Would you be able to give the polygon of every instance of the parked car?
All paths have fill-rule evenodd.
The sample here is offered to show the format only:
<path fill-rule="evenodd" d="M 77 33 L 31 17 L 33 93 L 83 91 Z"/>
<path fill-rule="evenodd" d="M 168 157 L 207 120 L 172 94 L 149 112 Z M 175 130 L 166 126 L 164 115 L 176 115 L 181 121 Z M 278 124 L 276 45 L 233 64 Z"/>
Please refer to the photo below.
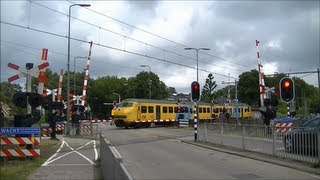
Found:
<path fill-rule="evenodd" d="M 320 117 L 316 117 L 316 118 L 311 119 L 303 124 L 303 125 L 299 127 L 295 127 L 290 131 L 286 133 L 283 140 L 286 153 L 287 152 L 292 153 L 307 154 L 305 155 L 317 156 L 318 152 L 318 135 L 316 134 L 320 133 Z"/>

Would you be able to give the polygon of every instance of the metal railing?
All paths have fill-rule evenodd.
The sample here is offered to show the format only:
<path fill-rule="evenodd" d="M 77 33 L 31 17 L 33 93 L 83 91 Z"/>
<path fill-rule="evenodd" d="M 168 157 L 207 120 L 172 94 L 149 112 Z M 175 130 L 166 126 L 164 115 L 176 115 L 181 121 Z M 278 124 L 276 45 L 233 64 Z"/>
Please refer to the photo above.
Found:
<path fill-rule="evenodd" d="M 320 137 L 319 129 L 312 129 L 300 128 L 284 127 L 278 128 L 274 126 L 254 125 L 246 125 L 226 124 L 222 123 L 218 124 L 208 123 L 199 124 L 198 140 L 201 141 L 228 146 L 258 153 L 266 154 L 274 156 L 296 160 L 311 163 L 320 163 L 320 152 L 319 148 L 320 142 Z"/>

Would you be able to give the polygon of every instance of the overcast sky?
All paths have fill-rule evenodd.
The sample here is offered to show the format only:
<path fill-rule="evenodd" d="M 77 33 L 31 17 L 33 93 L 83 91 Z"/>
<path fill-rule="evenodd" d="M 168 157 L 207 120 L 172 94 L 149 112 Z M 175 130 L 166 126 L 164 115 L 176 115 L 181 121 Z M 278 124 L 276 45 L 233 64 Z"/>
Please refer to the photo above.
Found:
<path fill-rule="evenodd" d="M 67 65 L 68 8 L 73 2 L 91 4 L 85 8 L 77 6 L 72 7 L 71 17 L 71 37 L 82 41 L 71 40 L 71 69 L 73 72 L 73 61 L 75 56 L 89 56 L 89 41 L 93 41 L 89 75 L 94 78 L 108 75 L 122 77 L 130 77 L 150 69 L 141 67 L 141 65 L 149 65 L 152 72 L 156 73 L 167 86 L 174 87 L 179 92 L 189 93 L 191 81 L 196 80 L 196 51 L 185 51 L 184 47 L 203 48 L 211 48 L 203 53 L 199 50 L 199 81 L 202 87 L 209 72 L 213 73 L 219 89 L 225 86 L 221 81 L 228 81 L 228 76 L 236 78 L 242 73 L 257 68 L 257 62 L 255 40 L 260 40 L 259 50 L 264 73 L 269 74 L 276 72 L 286 72 L 315 71 L 320 67 L 319 36 L 319 13 L 320 9 L 319 1 L 285 1 L 172 1 L 50 1 L 1 1 L 1 83 L 18 72 L 6 66 L 10 62 L 23 67 L 28 61 L 37 65 L 41 63 L 41 48 L 49 49 L 48 61 L 52 70 L 57 73 L 62 68 L 66 71 Z M 318 86 L 317 73 L 296 75 L 310 84 Z M 84 71 L 86 59 L 77 59 L 76 66 L 76 71 Z M 24 83 L 26 78 L 21 78 L 13 83 Z"/>

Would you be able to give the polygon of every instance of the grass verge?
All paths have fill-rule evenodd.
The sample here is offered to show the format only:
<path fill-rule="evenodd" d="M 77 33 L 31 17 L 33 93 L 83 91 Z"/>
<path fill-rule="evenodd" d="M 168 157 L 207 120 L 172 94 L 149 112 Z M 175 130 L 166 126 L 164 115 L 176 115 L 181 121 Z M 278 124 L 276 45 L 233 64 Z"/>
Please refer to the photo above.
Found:
<path fill-rule="evenodd" d="M 59 146 L 61 142 L 59 141 L 47 139 L 42 139 L 40 143 L 40 157 L 38 158 L 9 158 L 1 157 L 0 161 L 1 165 L 0 170 L 0 179 L 3 180 L 21 180 L 25 179 L 34 171 L 39 167 L 51 156 L 55 153 Z"/>

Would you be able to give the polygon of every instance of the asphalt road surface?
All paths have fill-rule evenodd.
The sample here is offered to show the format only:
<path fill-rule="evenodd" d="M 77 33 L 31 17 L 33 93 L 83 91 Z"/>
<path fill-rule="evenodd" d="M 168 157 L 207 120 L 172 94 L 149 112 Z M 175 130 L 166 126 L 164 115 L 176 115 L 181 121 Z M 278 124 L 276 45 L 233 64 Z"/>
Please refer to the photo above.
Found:
<path fill-rule="evenodd" d="M 188 139 L 193 140 L 193 131 L 162 127 L 156 128 L 124 129 L 112 126 L 108 125 L 100 125 L 100 129 L 105 136 L 118 151 L 122 155 L 124 164 L 134 179 L 245 179 L 310 179 L 320 179 L 320 177 L 315 175 L 277 165 L 250 159 L 208 149 L 181 142 L 181 140 Z"/>

